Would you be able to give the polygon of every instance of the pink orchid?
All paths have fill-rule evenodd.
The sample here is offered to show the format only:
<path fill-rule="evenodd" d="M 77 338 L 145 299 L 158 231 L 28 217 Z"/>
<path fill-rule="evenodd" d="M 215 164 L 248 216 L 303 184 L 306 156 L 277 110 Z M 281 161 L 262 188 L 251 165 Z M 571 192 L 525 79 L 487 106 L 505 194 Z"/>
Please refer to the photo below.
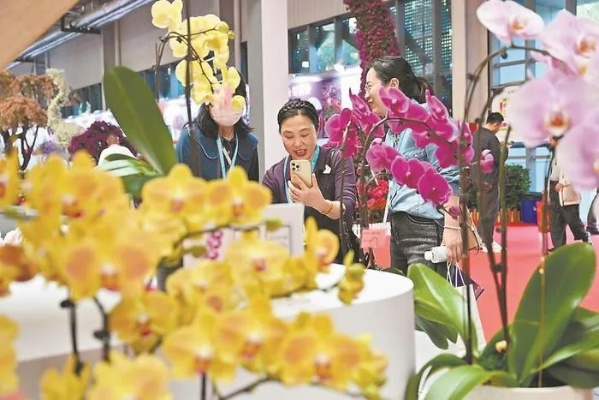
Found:
<path fill-rule="evenodd" d="M 408 166 L 409 170 L 403 180 L 405 185 L 411 188 L 418 189 L 418 183 L 422 177 L 425 173 L 427 169 L 433 169 L 428 163 L 425 164 L 420 161 L 416 159 L 408 159 Z M 393 164 L 392 167 L 392 172 L 394 172 L 393 169 Z"/>
<path fill-rule="evenodd" d="M 401 155 L 397 150 L 390 146 L 384 143 L 379 139 L 375 139 L 366 153 L 366 159 L 369 164 L 372 171 L 374 172 L 378 172 L 382 170 L 391 170 L 392 162 Z"/>
<path fill-rule="evenodd" d="M 370 108 L 366 102 L 359 96 L 352 93 L 351 89 L 350 88 L 349 95 L 352 106 L 352 109 L 354 113 L 360 115 L 364 115 L 371 112 Z"/>
<path fill-rule="evenodd" d="M 342 113 L 331 116 L 325 125 L 325 131 L 329 137 L 327 147 L 334 147 L 343 148 L 343 155 L 347 157 L 351 157 L 357 154 L 359 143 L 356 127 L 350 125 L 353 112 L 345 107 L 341 112 Z M 345 136 L 345 144 L 344 141 L 344 134 Z M 347 129 L 347 134 L 345 133 Z"/>
<path fill-rule="evenodd" d="M 560 137 L 584 121 L 589 111 L 588 105 L 593 103 L 593 89 L 580 79 L 566 79 L 557 72 L 549 72 L 540 78 L 529 81 L 520 87 L 512 96 L 507 106 L 506 113 L 509 117 L 511 126 L 527 147 L 534 147 L 543 143 L 552 136 Z"/>
<path fill-rule="evenodd" d="M 361 127 L 363 131 L 367 135 L 371 135 L 376 138 L 383 138 L 385 135 L 384 127 L 380 122 L 381 120 L 379 116 L 369 111 L 364 114 L 354 113 L 353 112 L 352 119 L 353 122 Z"/>
<path fill-rule="evenodd" d="M 454 165 L 458 165 L 459 161 L 458 156 L 459 144 L 458 139 L 459 138 L 455 137 L 442 145 L 439 145 L 435 151 L 435 156 L 441 168 L 446 168 Z"/>
<path fill-rule="evenodd" d="M 583 123 L 579 124 L 568 132 L 558 143 L 556 150 L 556 156 L 559 161 L 560 169 L 568 180 L 573 184 L 578 191 L 594 189 L 599 186 L 599 141 L 596 137 L 596 130 L 599 123 L 599 110 L 596 109 Z"/>
<path fill-rule="evenodd" d="M 426 98 L 426 102 L 430 110 L 431 115 L 431 119 L 433 124 L 437 123 L 445 125 L 449 119 L 449 113 L 447 109 L 443 103 L 436 96 L 432 95 L 428 89 L 427 89 L 425 93 Z"/>
<path fill-rule="evenodd" d="M 397 134 L 408 128 L 418 135 L 422 136 L 429 129 L 426 123 L 430 117 L 430 113 L 426 108 L 409 98 L 398 88 L 391 87 L 389 88 L 380 88 L 379 95 L 381 100 L 387 109 L 389 119 L 388 123 L 389 127 L 393 133 Z M 392 120 L 404 118 L 414 121 Z"/>
<path fill-rule="evenodd" d="M 432 168 L 428 168 L 420 178 L 417 188 L 419 193 L 425 201 L 430 201 L 435 204 L 443 204 L 448 201 L 452 194 L 452 190 L 445 178 Z"/>
<path fill-rule="evenodd" d="M 449 215 L 455 219 L 459 219 L 461 215 L 461 210 L 459 206 L 457 206 L 453 205 L 453 206 L 446 210 Z"/>
<path fill-rule="evenodd" d="M 391 173 L 397 184 L 402 185 L 406 184 L 406 179 L 409 175 L 410 171 L 410 166 L 409 161 L 402 157 L 396 157 L 394 161 L 392 162 L 391 167 Z"/>
<path fill-rule="evenodd" d="M 591 58 L 595 54 L 599 40 L 599 25 L 588 19 L 576 16 L 565 10 L 561 10 L 557 15 L 545 28 L 539 38 L 543 46 L 552 56 L 561 61 L 574 73 L 583 76 L 588 70 Z"/>
<path fill-rule="evenodd" d="M 494 167 L 494 158 L 490 150 L 486 149 L 481 152 L 481 155 L 479 163 L 480 165 L 480 169 L 483 174 L 488 174 L 492 172 Z"/>
<path fill-rule="evenodd" d="M 538 14 L 514 1 L 508 0 L 504 1 L 500 0 L 488 0 L 478 7 L 476 14 L 480 22 L 502 42 L 510 44 L 515 36 L 527 40 L 533 39 L 540 34 L 544 26 L 543 20 Z"/>

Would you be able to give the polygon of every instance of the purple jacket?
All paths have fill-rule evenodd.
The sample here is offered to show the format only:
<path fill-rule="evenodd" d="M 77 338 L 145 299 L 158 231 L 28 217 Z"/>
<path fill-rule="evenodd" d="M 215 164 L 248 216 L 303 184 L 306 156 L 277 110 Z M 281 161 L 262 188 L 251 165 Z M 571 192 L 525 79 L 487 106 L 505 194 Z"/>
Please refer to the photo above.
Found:
<path fill-rule="evenodd" d="M 320 153 L 314 172 L 320 189 L 325 199 L 333 201 L 342 200 L 345 207 L 344 216 L 347 228 L 351 229 L 353 222 L 353 217 L 356 204 L 356 180 L 353 162 L 350 158 L 346 159 L 345 166 L 345 173 L 343 194 L 341 193 L 342 163 L 341 153 L 336 149 L 321 147 Z M 290 168 L 288 164 L 285 178 L 284 175 L 284 162 L 289 163 L 289 159 L 285 158 L 272 166 L 265 174 L 262 183 L 272 191 L 273 203 L 287 203 L 287 197 L 285 190 L 285 181 L 290 179 Z M 319 229 L 327 229 L 339 235 L 339 221 L 331 219 L 310 207 L 305 207 L 304 218 L 315 217 Z"/>

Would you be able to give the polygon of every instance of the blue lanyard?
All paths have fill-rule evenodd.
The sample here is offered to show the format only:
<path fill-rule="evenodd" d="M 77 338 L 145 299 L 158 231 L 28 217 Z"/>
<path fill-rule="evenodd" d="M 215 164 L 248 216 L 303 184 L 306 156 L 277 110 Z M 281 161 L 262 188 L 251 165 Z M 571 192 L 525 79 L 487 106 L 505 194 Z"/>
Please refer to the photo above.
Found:
<path fill-rule="evenodd" d="M 287 156 L 284 163 L 283 170 L 283 179 L 285 187 L 285 192 L 287 200 L 288 203 L 292 203 L 289 192 L 289 188 L 287 176 L 287 167 L 289 163 L 289 156 Z M 317 145 L 315 151 L 311 160 L 311 165 L 312 173 L 314 173 L 320 153 L 320 147 L 318 146 Z"/>
<path fill-rule="evenodd" d="M 219 155 L 221 170 L 221 178 L 225 178 L 228 172 L 225 165 L 224 155 L 226 150 L 223 149 L 222 139 L 219 134 L 217 141 L 217 146 Z M 239 146 L 238 141 L 238 137 L 239 136 L 235 135 L 235 149 L 233 154 L 233 158 L 231 160 L 227 157 L 229 161 L 229 169 L 235 165 L 236 160 L 238 153 Z"/>

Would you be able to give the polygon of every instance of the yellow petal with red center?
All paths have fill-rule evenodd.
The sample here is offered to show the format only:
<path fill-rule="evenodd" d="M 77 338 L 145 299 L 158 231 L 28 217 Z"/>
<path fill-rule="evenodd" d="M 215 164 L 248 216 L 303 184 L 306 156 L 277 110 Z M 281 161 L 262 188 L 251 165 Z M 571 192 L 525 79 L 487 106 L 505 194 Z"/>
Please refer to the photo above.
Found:
<path fill-rule="evenodd" d="M 315 255 L 319 261 L 321 267 L 328 267 L 335 259 L 339 250 L 339 240 L 337 235 L 330 231 L 324 230 L 318 231 L 318 244 L 315 245 L 314 252 Z"/>
<path fill-rule="evenodd" d="M 100 287 L 100 258 L 97 250 L 90 243 L 81 243 L 71 247 L 65 251 L 65 263 L 63 271 L 63 277 L 67 285 L 71 291 L 71 297 L 75 300 L 94 296 Z"/>
<path fill-rule="evenodd" d="M 310 332 L 301 332 L 289 335 L 281 345 L 279 361 L 280 365 L 280 379 L 284 384 L 291 385 L 305 384 L 311 381 L 315 374 L 314 361 L 318 344 L 318 340 L 314 334 Z"/>
<path fill-rule="evenodd" d="M 137 295 L 143 290 L 145 282 L 154 272 L 159 260 L 158 253 L 144 248 L 143 243 L 138 244 L 128 243 L 120 243 L 115 251 L 114 260 L 117 270 L 119 290 L 126 295 Z"/>

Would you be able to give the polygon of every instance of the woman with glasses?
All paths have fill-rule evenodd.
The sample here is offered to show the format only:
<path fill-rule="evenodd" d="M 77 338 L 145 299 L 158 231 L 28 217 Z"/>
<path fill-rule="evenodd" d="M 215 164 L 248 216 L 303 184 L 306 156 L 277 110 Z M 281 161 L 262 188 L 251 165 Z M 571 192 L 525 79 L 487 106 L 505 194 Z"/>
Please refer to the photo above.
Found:
<path fill-rule="evenodd" d="M 415 190 L 399 184 L 393 180 L 390 185 L 387 205 L 391 228 L 391 267 L 396 268 L 406 273 L 409 265 L 419 263 L 428 265 L 444 277 L 446 276 L 448 263 L 457 263 L 461 259 L 462 241 L 458 221 L 449 215 L 441 214 L 432 203 L 425 201 Z M 383 118 L 387 113 L 387 109 L 380 99 L 379 92 L 381 88 L 397 88 L 414 101 L 420 103 L 425 103 L 425 91 L 430 88 L 426 80 L 415 76 L 411 67 L 404 58 L 393 56 L 386 56 L 375 60 L 367 72 L 365 88 L 367 101 L 372 111 Z M 425 148 L 417 148 L 410 129 L 407 129 L 397 135 L 387 131 L 386 142 L 397 150 L 407 159 L 413 158 L 429 163 L 443 175 L 452 188 L 454 194 L 446 207 L 459 205 L 459 172 L 458 167 L 440 168 L 434 153 L 437 146 L 431 144 Z M 432 248 L 442 245 L 447 247 L 447 262 L 433 263 L 425 259 L 424 254 Z"/>

